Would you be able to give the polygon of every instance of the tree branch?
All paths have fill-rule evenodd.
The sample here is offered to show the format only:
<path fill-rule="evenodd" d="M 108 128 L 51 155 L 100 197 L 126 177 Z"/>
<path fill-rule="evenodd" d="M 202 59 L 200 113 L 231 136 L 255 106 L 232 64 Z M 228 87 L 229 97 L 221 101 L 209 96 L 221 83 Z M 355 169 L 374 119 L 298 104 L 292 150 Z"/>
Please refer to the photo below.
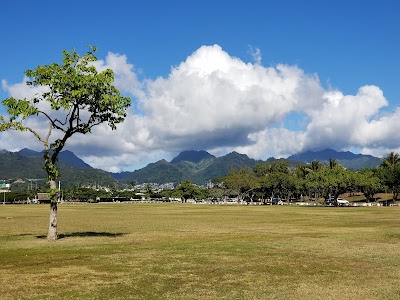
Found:
<path fill-rule="evenodd" d="M 54 128 L 61 130 L 63 132 L 65 132 L 65 129 L 62 127 L 58 126 L 55 122 L 57 121 L 61 124 L 63 123 L 59 122 L 58 119 L 53 120 L 48 114 L 43 111 L 39 111 L 37 112 L 42 114 L 47 118 Z"/>

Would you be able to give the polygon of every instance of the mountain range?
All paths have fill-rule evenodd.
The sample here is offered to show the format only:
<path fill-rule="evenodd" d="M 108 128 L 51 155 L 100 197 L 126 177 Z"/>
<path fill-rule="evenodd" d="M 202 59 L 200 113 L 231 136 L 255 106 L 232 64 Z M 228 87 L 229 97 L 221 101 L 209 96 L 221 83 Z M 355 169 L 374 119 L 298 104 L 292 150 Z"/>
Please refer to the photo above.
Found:
<path fill-rule="evenodd" d="M 221 157 L 216 157 L 205 151 L 184 151 L 169 162 L 165 160 L 161 160 L 136 171 L 113 174 L 115 178 L 122 182 L 134 182 L 138 183 L 153 182 L 161 183 L 168 182 L 178 183 L 186 179 L 198 184 L 203 184 L 209 180 L 227 175 L 232 168 L 239 169 L 243 167 L 247 167 L 251 168 L 257 163 L 263 161 L 253 159 L 244 154 L 233 152 Z M 287 158 L 293 166 L 299 163 L 309 163 L 317 160 L 326 163 L 331 159 L 337 160 L 339 164 L 349 169 L 355 170 L 359 170 L 363 168 L 374 168 L 382 163 L 382 159 L 368 155 L 356 154 L 349 152 L 340 152 L 330 149 L 327 149 L 316 152 L 310 151 L 293 155 Z M 266 161 L 272 161 L 277 160 L 274 158 L 270 158 Z"/>
<path fill-rule="evenodd" d="M 355 170 L 359 170 L 363 168 L 374 168 L 382 163 L 382 159 L 370 155 L 356 154 L 348 151 L 344 152 L 339 152 L 332 149 L 326 149 L 324 150 L 315 152 L 313 151 L 309 151 L 293 155 L 288 157 L 287 159 L 293 162 L 299 162 L 310 163 L 313 161 L 320 161 L 325 163 L 329 163 L 329 160 L 332 159 L 337 160 L 339 164 L 349 169 Z"/>
<path fill-rule="evenodd" d="M 43 152 L 38 152 L 28 149 L 23 149 L 18 152 L 11 152 L 4 150 L 0 151 L 0 181 L 13 182 L 17 180 L 23 184 L 35 182 L 39 186 L 46 186 L 46 174 L 43 168 Z M 69 188 L 84 185 L 99 185 L 106 186 L 118 184 L 118 181 L 113 178 L 108 172 L 93 168 L 78 157 L 72 151 L 62 151 L 59 156 L 58 166 L 61 174 L 59 179 L 62 183 L 62 187 Z"/>
<path fill-rule="evenodd" d="M 185 151 L 169 162 L 165 160 L 160 160 L 136 171 L 112 174 L 115 178 L 124 183 L 134 182 L 139 183 L 151 182 L 160 183 L 170 182 L 177 183 L 187 180 L 199 184 L 204 184 L 205 182 L 215 178 L 227 175 L 230 170 L 234 168 L 249 167 L 253 167 L 258 161 L 250 158 L 246 155 L 233 152 L 218 158 L 205 151 Z"/>
<path fill-rule="evenodd" d="M 163 183 L 170 182 L 177 183 L 188 180 L 198 184 L 203 184 L 207 181 L 228 174 L 231 169 L 246 167 L 252 168 L 255 164 L 263 161 L 253 159 L 244 154 L 233 152 L 221 157 L 216 157 L 205 151 L 184 151 L 169 162 L 163 159 L 149 164 L 144 168 L 131 172 L 111 173 L 98 169 L 93 168 L 78 157 L 72 152 L 67 150 L 61 152 L 59 156 L 60 179 L 65 187 L 71 187 L 81 185 L 97 184 L 105 186 L 110 185 L 153 182 L 154 183 Z M 43 161 L 43 152 L 38 152 L 28 149 L 23 149 L 18 152 L 9 152 L 5 150 L 0 151 L 0 172 L 2 179 L 13 178 L 41 178 L 45 179 L 46 175 L 42 167 Z M 309 151 L 293 155 L 286 158 L 294 165 L 302 162 L 309 163 L 316 160 L 326 163 L 331 159 L 337 160 L 339 164 L 350 169 L 357 170 L 364 168 L 373 168 L 381 164 L 381 159 L 370 155 L 354 154 L 350 152 L 339 152 L 329 149 L 315 152 Z M 267 160 L 274 161 L 275 157 Z"/>

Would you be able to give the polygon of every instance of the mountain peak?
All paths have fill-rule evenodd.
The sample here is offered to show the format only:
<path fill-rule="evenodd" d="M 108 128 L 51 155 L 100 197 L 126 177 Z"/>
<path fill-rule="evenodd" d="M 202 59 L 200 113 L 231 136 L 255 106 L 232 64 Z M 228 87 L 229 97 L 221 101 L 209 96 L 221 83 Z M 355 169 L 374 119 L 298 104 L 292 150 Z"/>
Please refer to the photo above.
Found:
<path fill-rule="evenodd" d="M 32 157 L 41 156 L 42 154 L 43 153 L 39 152 L 26 148 L 24 148 L 17 152 L 18 154 L 24 157 Z"/>
<path fill-rule="evenodd" d="M 64 151 L 60 152 L 58 157 L 59 161 L 63 162 L 69 165 L 74 167 L 87 168 L 93 168 L 88 164 L 86 163 L 78 157 L 72 152 L 68 150 L 62 150 Z M 26 148 L 23 149 L 17 152 L 20 156 L 27 157 L 39 157 L 43 156 L 44 151 L 40 152 L 39 152 Z"/>
<path fill-rule="evenodd" d="M 197 163 L 204 159 L 210 158 L 214 158 L 216 157 L 210 154 L 206 151 L 202 150 L 201 151 L 189 150 L 190 151 L 185 151 L 181 152 L 178 156 L 171 160 L 171 163 L 175 164 L 180 162 L 183 161 L 187 161 L 195 163 Z"/>

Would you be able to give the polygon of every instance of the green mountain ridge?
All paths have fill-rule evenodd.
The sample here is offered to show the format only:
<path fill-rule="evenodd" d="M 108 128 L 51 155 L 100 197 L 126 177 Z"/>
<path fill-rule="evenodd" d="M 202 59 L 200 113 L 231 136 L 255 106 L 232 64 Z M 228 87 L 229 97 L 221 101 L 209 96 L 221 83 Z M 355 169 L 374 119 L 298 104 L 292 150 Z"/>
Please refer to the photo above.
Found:
<path fill-rule="evenodd" d="M 151 182 L 158 183 L 164 183 L 171 182 L 176 184 L 186 180 L 202 185 L 206 182 L 215 178 L 227 175 L 231 169 L 235 168 L 239 169 L 243 167 L 247 167 L 252 168 L 258 161 L 250 158 L 244 154 L 240 154 L 236 152 L 232 152 L 222 157 L 217 158 L 210 155 L 204 155 L 205 158 L 197 162 L 196 163 L 198 156 L 193 155 L 195 161 L 183 160 L 180 159 L 171 161 L 180 161 L 176 163 L 170 163 L 164 160 L 160 160 L 132 173 L 124 172 L 125 176 L 119 177 L 119 180 L 124 183 L 132 183 L 130 182 L 141 183 Z"/>
<path fill-rule="evenodd" d="M 178 156 L 171 160 L 171 163 L 178 163 L 183 161 L 187 161 L 195 163 L 198 163 L 205 159 L 211 159 L 216 157 L 203 150 L 199 151 L 191 150 L 188 151 L 185 151 L 181 152 Z"/>
<path fill-rule="evenodd" d="M 164 183 L 169 182 L 178 183 L 184 180 L 189 180 L 198 184 L 203 184 L 210 180 L 227 175 L 233 168 L 239 169 L 243 167 L 247 167 L 252 168 L 256 163 L 264 161 L 250 158 L 247 155 L 233 152 L 221 157 L 210 157 L 204 154 L 203 150 L 201 154 L 196 154 L 196 150 L 189 153 L 180 154 L 169 163 L 164 160 L 149 165 L 139 170 L 132 172 L 124 172 L 124 176 L 120 173 L 116 175 L 121 182 L 130 182 L 143 183 L 147 182 Z M 340 152 L 330 149 L 326 149 L 321 151 L 310 151 L 294 155 L 287 158 L 293 166 L 299 163 L 309 163 L 315 160 L 318 160 L 325 163 L 329 163 L 329 159 L 337 160 L 340 165 L 353 170 L 359 170 L 363 168 L 374 168 L 381 163 L 381 159 L 369 155 L 355 154 L 348 152 Z M 200 155 L 207 157 L 199 161 L 197 160 Z M 268 163 L 277 160 L 274 158 L 268 158 Z"/>
<path fill-rule="evenodd" d="M 83 168 L 92 168 L 91 166 L 78 157 L 72 152 L 68 150 L 65 150 L 59 153 L 58 159 L 59 161 L 71 166 Z M 24 157 L 43 157 L 44 151 L 40 152 L 39 152 L 25 148 L 17 152 L 20 155 Z"/>
<path fill-rule="evenodd" d="M 0 154 L 0 181 L 6 181 L 11 183 L 17 181 L 22 182 L 19 184 L 27 186 L 30 181 L 38 182 L 38 185 L 47 188 L 46 181 L 46 174 L 43 168 L 43 157 L 39 155 L 24 156 L 17 152 L 2 151 Z M 78 186 L 93 185 L 110 186 L 114 187 L 118 183 L 108 172 L 98 169 L 83 167 L 78 167 L 59 161 L 57 165 L 60 171 L 60 179 L 61 183 L 64 188 L 70 188 Z M 72 152 L 66 154 L 70 156 Z"/>
<path fill-rule="evenodd" d="M 163 159 L 154 163 L 151 163 L 144 168 L 130 172 L 124 172 L 124 176 L 118 179 L 124 183 L 160 183 L 173 182 L 175 183 L 180 182 L 185 179 L 186 173 L 180 169 L 174 164 L 172 164 Z"/>
<path fill-rule="evenodd" d="M 170 162 L 163 160 L 152 163 L 141 169 L 131 172 L 111 173 L 101 170 L 92 168 L 68 150 L 65 156 L 68 160 L 58 162 L 60 169 L 60 179 L 64 187 L 70 187 L 88 185 L 115 186 L 119 184 L 148 183 L 164 183 L 171 182 L 176 184 L 186 180 L 199 184 L 203 184 L 210 180 L 227 175 L 234 168 L 239 169 L 243 167 L 252 168 L 256 163 L 264 161 L 250 158 L 244 154 L 233 152 L 221 157 L 215 157 L 205 151 L 185 151 Z M 46 175 L 43 169 L 43 158 L 40 153 L 25 148 L 22 153 L 0 150 L 0 180 L 34 179 L 41 179 L 45 182 Z M 354 154 L 350 152 L 339 152 L 329 149 L 316 152 L 311 151 L 287 157 L 292 166 L 301 163 L 308 163 L 315 160 L 328 163 L 330 159 L 335 159 L 340 164 L 349 169 L 358 170 L 362 168 L 373 168 L 382 163 L 381 159 L 368 155 Z M 270 158 L 266 161 L 272 162 L 276 158 Z M 77 167 L 77 162 L 81 167 Z"/>

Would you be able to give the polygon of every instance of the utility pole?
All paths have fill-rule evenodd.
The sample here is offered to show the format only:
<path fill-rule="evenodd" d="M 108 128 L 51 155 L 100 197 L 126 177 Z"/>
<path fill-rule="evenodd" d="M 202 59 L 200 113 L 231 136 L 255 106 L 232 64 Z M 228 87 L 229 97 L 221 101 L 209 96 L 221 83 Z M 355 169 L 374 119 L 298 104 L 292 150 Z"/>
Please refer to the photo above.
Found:
<path fill-rule="evenodd" d="M 60 194 L 61 188 L 61 181 L 59 181 L 58 188 L 58 200 L 61 201 L 61 192 Z"/>
<path fill-rule="evenodd" d="M 6 192 L 4 188 L 3 193 L 3 205 L 5 205 L 5 194 Z M 3 185 L 5 185 L 5 181 L 2 182 L 4 182 Z M 2 185 L 2 187 L 3 187 L 3 186 Z"/>

